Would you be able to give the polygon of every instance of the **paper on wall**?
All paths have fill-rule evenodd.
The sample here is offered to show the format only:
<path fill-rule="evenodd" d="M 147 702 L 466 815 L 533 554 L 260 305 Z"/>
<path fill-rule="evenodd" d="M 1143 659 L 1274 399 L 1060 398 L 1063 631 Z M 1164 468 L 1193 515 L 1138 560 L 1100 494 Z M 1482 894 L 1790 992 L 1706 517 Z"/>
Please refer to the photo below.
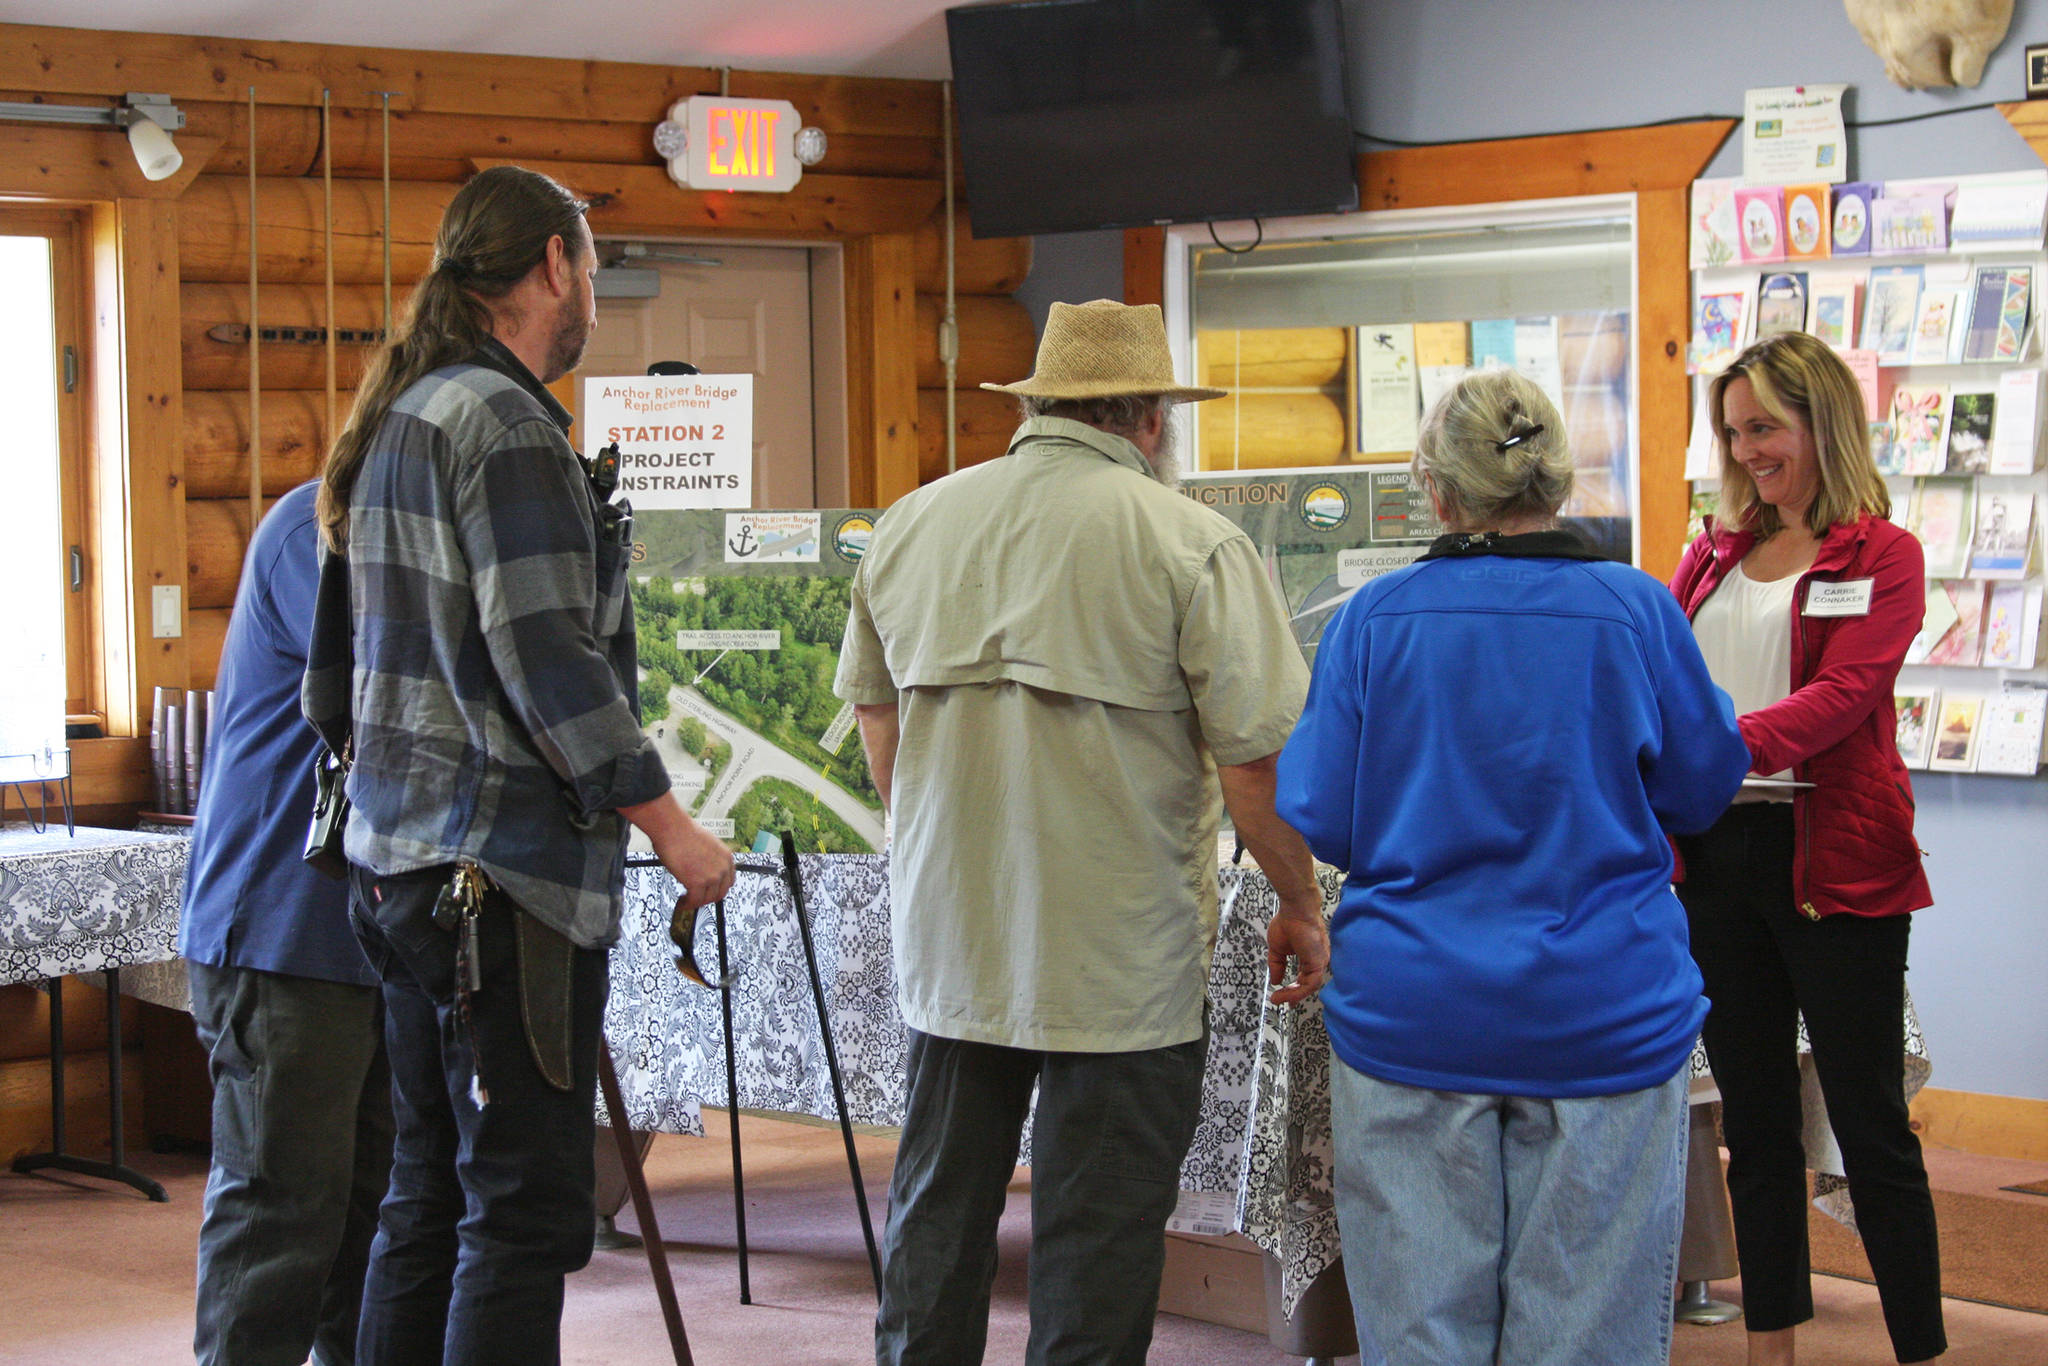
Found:
<path fill-rule="evenodd" d="M 1798 184 L 1815 181 L 1839 184 L 1847 179 L 1846 132 L 1842 110 L 1843 83 L 1746 89 L 1744 101 L 1743 178 L 1747 184 Z"/>
<path fill-rule="evenodd" d="M 1558 327 L 1555 316 L 1516 319 L 1514 334 L 1515 367 L 1547 395 L 1562 410 L 1564 402 Z"/>
<path fill-rule="evenodd" d="M 1419 393 L 1416 374 L 1414 325 L 1409 323 L 1367 324 L 1356 329 L 1357 405 L 1357 451 L 1368 454 L 1409 452 L 1414 449 L 1418 426 Z"/>
<path fill-rule="evenodd" d="M 2019 370 L 2000 374 L 1996 391 L 1994 432 L 1988 472 L 1995 475 L 2023 475 L 2032 473 L 2036 467 L 2041 377 L 2039 371 Z"/>

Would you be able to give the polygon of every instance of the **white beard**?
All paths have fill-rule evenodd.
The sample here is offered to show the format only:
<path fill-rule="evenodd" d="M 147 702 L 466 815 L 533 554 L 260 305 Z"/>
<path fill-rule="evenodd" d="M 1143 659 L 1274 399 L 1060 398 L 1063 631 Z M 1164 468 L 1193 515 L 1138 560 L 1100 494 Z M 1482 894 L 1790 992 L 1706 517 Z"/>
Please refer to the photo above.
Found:
<path fill-rule="evenodd" d="M 1177 490 L 1180 485 L 1182 472 L 1178 448 L 1178 427 L 1170 410 L 1165 416 L 1157 448 L 1148 461 L 1152 475 L 1156 481 L 1168 488 Z"/>

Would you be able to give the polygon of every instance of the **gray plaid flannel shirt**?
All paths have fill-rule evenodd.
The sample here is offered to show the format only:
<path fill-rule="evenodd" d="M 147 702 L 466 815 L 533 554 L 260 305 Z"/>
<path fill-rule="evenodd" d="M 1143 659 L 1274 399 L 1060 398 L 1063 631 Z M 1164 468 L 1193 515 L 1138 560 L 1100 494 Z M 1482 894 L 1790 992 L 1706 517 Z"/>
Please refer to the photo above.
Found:
<path fill-rule="evenodd" d="M 379 430 L 352 491 L 347 563 L 352 633 L 340 633 L 332 592 L 322 587 L 302 701 L 307 717 L 335 745 L 354 727 L 346 850 L 351 862 L 387 876 L 462 859 L 474 861 L 524 908 L 583 947 L 616 939 L 626 831 L 614 808 L 652 800 L 670 787 L 665 767 L 639 726 L 635 640 L 627 578 L 628 544 L 615 510 L 598 504 L 565 434 L 571 417 L 508 350 L 493 341 L 470 362 L 438 369 L 400 395 Z"/>

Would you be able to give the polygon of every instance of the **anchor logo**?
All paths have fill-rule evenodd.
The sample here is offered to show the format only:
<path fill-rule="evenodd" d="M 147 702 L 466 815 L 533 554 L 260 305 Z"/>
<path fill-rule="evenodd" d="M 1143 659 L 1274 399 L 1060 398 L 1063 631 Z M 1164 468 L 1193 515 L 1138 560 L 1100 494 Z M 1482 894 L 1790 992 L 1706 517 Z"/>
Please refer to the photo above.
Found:
<path fill-rule="evenodd" d="M 742 523 L 737 534 L 728 541 L 728 546 L 734 555 L 742 558 L 752 556 L 759 546 L 752 523 Z"/>

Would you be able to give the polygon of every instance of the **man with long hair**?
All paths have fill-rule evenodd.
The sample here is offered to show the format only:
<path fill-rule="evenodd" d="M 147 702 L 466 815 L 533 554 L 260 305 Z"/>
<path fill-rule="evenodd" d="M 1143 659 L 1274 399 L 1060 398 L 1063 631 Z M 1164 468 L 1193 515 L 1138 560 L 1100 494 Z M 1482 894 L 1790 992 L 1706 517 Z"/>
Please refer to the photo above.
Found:
<path fill-rule="evenodd" d="M 382 983 L 397 1132 L 392 1178 L 370 1258 L 357 1350 L 362 1366 L 557 1361 L 564 1275 L 586 1263 L 593 1239 L 594 1088 L 610 943 L 617 938 L 626 822 L 641 828 L 693 907 L 725 894 L 734 876 L 732 855 L 683 810 L 637 717 L 635 643 L 627 578 L 631 518 L 597 493 L 565 436 L 571 417 L 544 387 L 576 367 L 595 321 L 595 254 L 582 203 L 552 179 L 502 166 L 477 175 L 452 200 L 405 322 L 373 363 L 326 465 L 319 510 L 327 549 L 303 697 L 306 715 L 350 765 L 347 837 L 356 932 Z"/>

